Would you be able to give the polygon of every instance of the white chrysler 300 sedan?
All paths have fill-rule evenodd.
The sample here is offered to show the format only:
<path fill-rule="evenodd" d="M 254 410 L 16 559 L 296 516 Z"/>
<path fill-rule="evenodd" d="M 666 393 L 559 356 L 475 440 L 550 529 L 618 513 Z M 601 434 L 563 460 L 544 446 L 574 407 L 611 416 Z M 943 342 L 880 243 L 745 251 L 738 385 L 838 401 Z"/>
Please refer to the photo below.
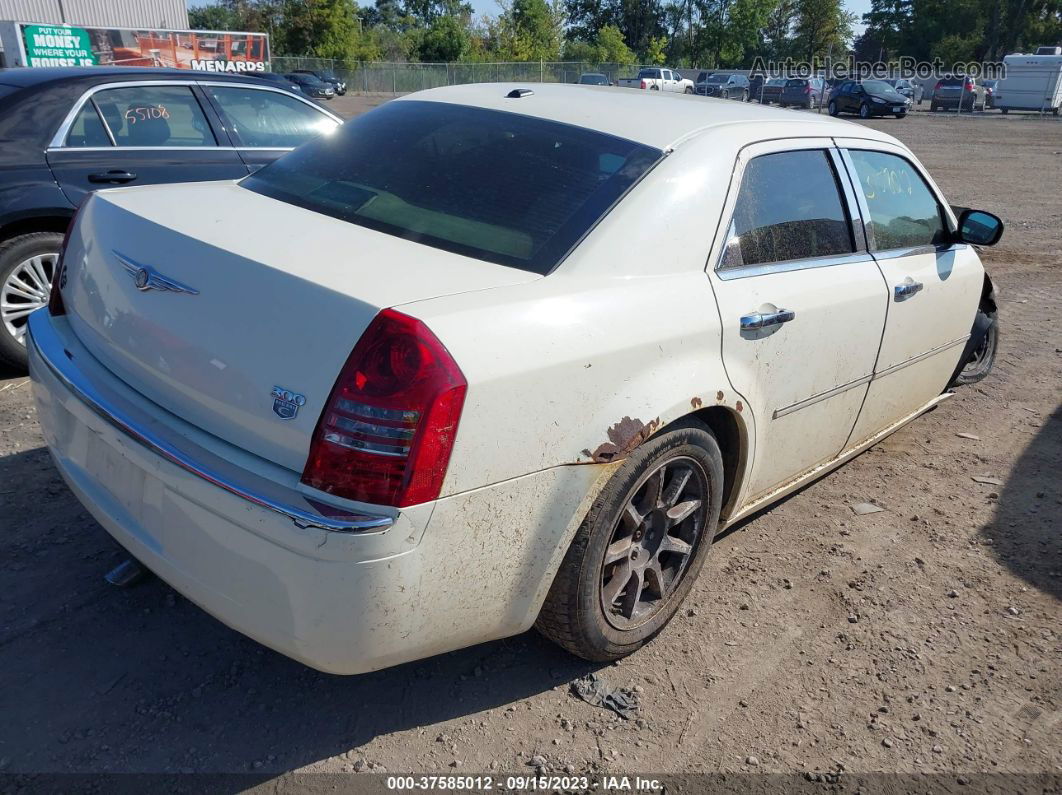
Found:
<path fill-rule="evenodd" d="M 481 84 L 429 90 L 390 102 L 240 181 L 107 190 L 89 197 L 70 227 L 48 307 L 31 317 L 29 355 L 41 426 L 62 476 L 99 522 L 136 558 L 221 621 L 285 654 L 326 672 L 364 672 L 524 631 L 533 625 L 578 656 L 607 661 L 632 652 L 662 630 L 692 586 L 717 531 L 844 462 L 946 398 L 948 385 L 981 379 L 992 365 L 996 336 L 994 293 L 972 244 L 996 243 L 1003 225 L 989 213 L 951 207 L 910 150 L 889 136 L 846 121 L 737 103 L 580 87 Z"/>

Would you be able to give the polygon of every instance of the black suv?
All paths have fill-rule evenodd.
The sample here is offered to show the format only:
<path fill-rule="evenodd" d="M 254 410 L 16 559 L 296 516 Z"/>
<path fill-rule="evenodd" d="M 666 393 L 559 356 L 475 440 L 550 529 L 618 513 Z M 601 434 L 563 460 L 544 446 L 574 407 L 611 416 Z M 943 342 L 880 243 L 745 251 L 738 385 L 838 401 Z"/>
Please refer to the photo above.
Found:
<path fill-rule="evenodd" d="M 242 177 L 340 122 L 339 118 L 302 96 L 252 77 L 171 69 L 98 66 L 94 67 L 0 69 L 0 359 L 17 367 L 25 367 L 24 333 L 29 313 L 47 302 L 51 278 L 66 227 L 87 192 L 114 186 L 234 179 Z"/>
<path fill-rule="evenodd" d="M 750 82 L 747 76 L 738 74 L 712 73 L 701 72 L 698 76 L 695 86 L 695 93 L 704 96 L 747 101 L 751 96 Z"/>
<path fill-rule="evenodd" d="M 325 70 L 307 70 L 299 69 L 294 71 L 295 74 L 305 74 L 310 75 L 325 83 L 332 85 L 336 95 L 341 96 L 345 95 L 347 91 L 347 85 L 346 81 L 339 77 L 333 72 Z"/>

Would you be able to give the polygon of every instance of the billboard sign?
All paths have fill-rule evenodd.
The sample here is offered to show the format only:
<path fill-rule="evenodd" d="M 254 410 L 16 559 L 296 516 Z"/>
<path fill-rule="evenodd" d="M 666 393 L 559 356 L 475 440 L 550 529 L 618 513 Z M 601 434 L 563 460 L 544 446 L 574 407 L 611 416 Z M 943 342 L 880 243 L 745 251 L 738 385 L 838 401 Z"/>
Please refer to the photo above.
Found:
<path fill-rule="evenodd" d="M 269 43 L 267 34 L 242 32 L 107 28 L 17 23 L 22 60 L 20 65 L 32 67 L 115 65 L 179 68 L 199 71 L 237 73 L 266 71 L 269 61 Z"/>

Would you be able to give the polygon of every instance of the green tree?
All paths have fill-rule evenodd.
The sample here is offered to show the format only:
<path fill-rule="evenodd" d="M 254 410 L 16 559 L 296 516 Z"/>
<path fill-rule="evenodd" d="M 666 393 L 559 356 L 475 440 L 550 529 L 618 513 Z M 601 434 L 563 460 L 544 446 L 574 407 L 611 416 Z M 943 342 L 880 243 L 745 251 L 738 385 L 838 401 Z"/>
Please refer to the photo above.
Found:
<path fill-rule="evenodd" d="M 560 52 L 561 30 L 564 20 L 563 8 L 558 3 L 551 5 L 544 0 L 512 0 L 511 4 L 506 0 L 502 4 L 503 12 L 498 19 L 494 36 L 497 56 L 503 60 L 557 60 Z"/>
<path fill-rule="evenodd" d="M 667 59 L 667 39 L 662 36 L 650 38 L 647 45 L 644 55 L 644 62 L 648 64 L 663 65 Z"/>
<path fill-rule="evenodd" d="M 469 49 L 469 36 L 466 29 L 455 16 L 443 16 L 436 19 L 424 34 L 419 46 L 418 53 L 420 60 L 428 62 L 452 62 L 460 60 Z"/>
<path fill-rule="evenodd" d="M 596 40 L 597 62 L 602 63 L 613 63 L 627 65 L 635 63 L 636 59 L 634 52 L 628 47 L 619 28 L 613 25 L 606 25 L 598 31 Z"/>
<path fill-rule="evenodd" d="M 810 62 L 823 60 L 830 52 L 835 59 L 844 55 L 847 51 L 856 17 L 844 9 L 843 0 L 800 0 L 795 28 L 795 44 L 797 56 Z"/>

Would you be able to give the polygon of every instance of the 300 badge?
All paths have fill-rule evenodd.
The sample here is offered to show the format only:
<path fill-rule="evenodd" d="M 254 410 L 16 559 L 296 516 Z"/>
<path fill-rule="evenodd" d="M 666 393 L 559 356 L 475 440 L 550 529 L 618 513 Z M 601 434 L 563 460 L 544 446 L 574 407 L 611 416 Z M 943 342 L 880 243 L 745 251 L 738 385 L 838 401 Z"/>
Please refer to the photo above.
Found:
<path fill-rule="evenodd" d="M 274 386 L 271 393 L 273 400 L 273 412 L 279 417 L 284 420 L 294 419 L 296 416 L 300 407 L 306 404 L 306 398 L 303 394 L 296 393 L 278 386 Z"/>

